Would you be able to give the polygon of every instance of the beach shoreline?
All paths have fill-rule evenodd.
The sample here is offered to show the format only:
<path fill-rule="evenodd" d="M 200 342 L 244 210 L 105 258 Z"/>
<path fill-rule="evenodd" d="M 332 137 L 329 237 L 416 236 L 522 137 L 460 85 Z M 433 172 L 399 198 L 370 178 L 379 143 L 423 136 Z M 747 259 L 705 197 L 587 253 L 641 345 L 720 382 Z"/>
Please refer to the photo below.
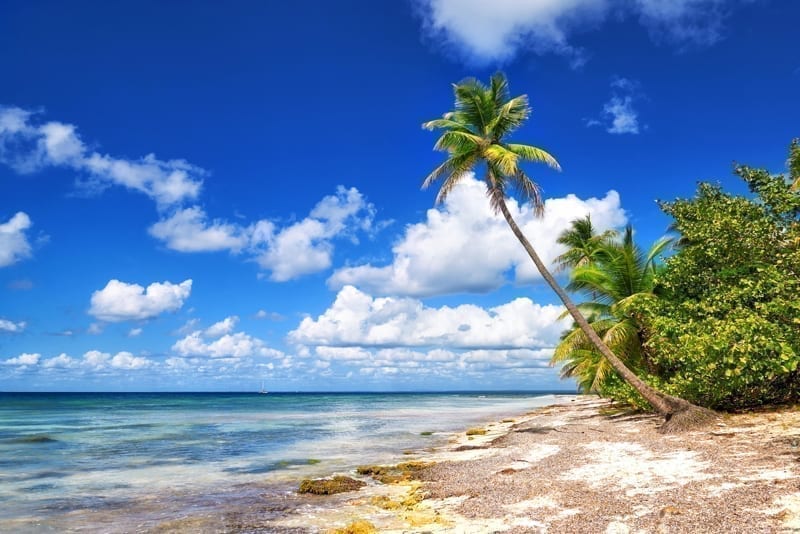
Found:
<path fill-rule="evenodd" d="M 407 459 L 431 465 L 400 484 L 382 484 L 364 477 L 368 484 L 363 490 L 331 496 L 313 496 L 321 505 L 311 517 L 298 515 L 276 519 L 263 531 L 280 532 L 331 532 L 365 520 L 381 532 L 450 532 L 473 533 L 496 532 L 605 532 L 611 534 L 642 532 L 742 532 L 800 532 L 800 412 L 787 408 L 769 412 L 728 415 L 712 427 L 669 437 L 656 432 L 662 420 L 654 415 L 627 413 L 596 397 L 563 396 L 552 405 L 484 425 L 468 436 L 466 430 L 452 436 L 447 444 L 428 451 L 417 451 Z"/>

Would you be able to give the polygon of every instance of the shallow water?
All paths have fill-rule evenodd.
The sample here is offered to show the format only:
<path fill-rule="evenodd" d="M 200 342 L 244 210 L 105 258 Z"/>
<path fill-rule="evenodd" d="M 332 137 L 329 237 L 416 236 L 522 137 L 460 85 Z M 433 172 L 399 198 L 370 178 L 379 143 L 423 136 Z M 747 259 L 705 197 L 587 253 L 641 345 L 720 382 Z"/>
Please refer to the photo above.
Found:
<path fill-rule="evenodd" d="M 142 532 L 170 526 L 187 531 L 256 529 L 273 517 L 301 512 L 312 515 L 319 502 L 294 494 L 300 478 L 349 471 L 359 464 L 402 462 L 404 451 L 421 450 L 444 443 L 448 434 L 477 423 L 511 415 L 553 402 L 553 395 L 537 393 L 309 394 L 176 393 L 172 394 L 0 394 L 0 531 L 29 532 Z"/>

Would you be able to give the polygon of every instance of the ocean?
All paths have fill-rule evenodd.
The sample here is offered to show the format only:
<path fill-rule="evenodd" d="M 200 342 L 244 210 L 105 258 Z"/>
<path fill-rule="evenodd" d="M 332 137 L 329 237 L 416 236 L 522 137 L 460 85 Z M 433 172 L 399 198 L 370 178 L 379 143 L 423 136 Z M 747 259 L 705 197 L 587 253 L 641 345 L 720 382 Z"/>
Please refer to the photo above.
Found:
<path fill-rule="evenodd" d="M 336 505 L 336 500 L 296 495 L 300 479 L 349 472 L 360 464 L 397 463 L 413 458 L 413 453 L 443 445 L 453 432 L 553 403 L 557 397 L 547 392 L 461 393 L 39 393 L 0 393 L 0 532 L 123 532 L 180 531 L 278 532 L 269 521 L 291 513 L 309 517 L 308 524 L 291 532 L 317 532 L 323 527 L 313 522 L 315 508 Z"/>

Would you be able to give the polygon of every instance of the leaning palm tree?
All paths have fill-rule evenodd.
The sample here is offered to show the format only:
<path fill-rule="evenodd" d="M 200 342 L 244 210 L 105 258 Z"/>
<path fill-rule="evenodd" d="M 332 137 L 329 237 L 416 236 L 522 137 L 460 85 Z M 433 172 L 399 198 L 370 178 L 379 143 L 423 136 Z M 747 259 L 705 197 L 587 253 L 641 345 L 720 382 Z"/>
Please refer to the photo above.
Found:
<path fill-rule="evenodd" d="M 459 182 L 467 176 L 479 164 L 485 164 L 484 178 L 490 203 L 495 212 L 500 212 L 546 282 L 556 293 L 580 328 L 619 374 L 647 400 L 653 408 L 666 418 L 662 431 L 680 430 L 706 422 L 714 414 L 684 400 L 658 392 L 643 381 L 634 373 L 606 346 L 549 271 L 511 215 L 505 201 L 510 189 L 515 188 L 530 202 L 535 214 L 540 217 L 545 209 L 539 186 L 519 167 L 522 161 L 540 162 L 558 170 L 559 165 L 555 158 L 545 150 L 530 145 L 509 143 L 504 138 L 521 126 L 532 112 L 526 94 L 511 98 L 505 74 L 499 73 L 492 76 L 488 87 L 472 77 L 454 85 L 455 109 L 441 118 L 424 123 L 423 128 L 430 130 L 439 129 L 443 131 L 434 148 L 448 153 L 448 158 L 428 175 L 423 184 L 424 189 L 439 180 L 443 180 L 436 201 L 442 202 Z"/>

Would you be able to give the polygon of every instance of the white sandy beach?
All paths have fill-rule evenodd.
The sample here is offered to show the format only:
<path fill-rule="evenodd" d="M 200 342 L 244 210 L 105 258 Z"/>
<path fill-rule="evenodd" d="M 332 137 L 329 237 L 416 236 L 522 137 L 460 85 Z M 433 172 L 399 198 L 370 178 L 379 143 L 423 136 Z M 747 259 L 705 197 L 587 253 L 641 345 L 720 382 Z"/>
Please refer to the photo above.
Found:
<path fill-rule="evenodd" d="M 415 475 L 419 481 L 385 485 L 373 481 L 361 491 L 328 497 L 337 507 L 321 506 L 314 517 L 291 516 L 264 527 L 278 531 L 334 531 L 363 518 L 382 532 L 450 532 L 457 533 L 522 532 L 703 533 L 800 532 L 800 412 L 789 409 L 771 412 L 724 416 L 719 424 L 705 430 L 666 436 L 658 433 L 659 417 L 623 414 L 610 410 L 609 402 L 587 397 L 565 397 L 557 404 L 506 421 L 486 424 L 486 435 L 458 434 L 444 447 L 408 457 L 433 464 Z"/>

